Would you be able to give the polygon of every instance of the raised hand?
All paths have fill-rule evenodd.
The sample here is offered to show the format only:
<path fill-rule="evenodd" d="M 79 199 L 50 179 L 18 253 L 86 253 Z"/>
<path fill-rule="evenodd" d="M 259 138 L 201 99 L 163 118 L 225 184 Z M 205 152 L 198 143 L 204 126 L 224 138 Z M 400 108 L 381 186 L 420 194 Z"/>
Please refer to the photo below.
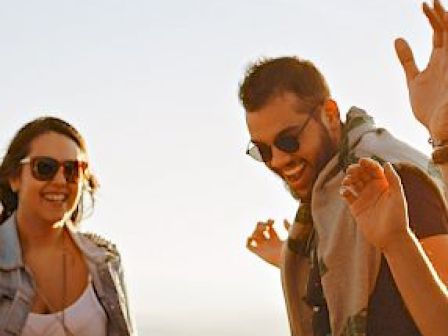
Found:
<path fill-rule="evenodd" d="M 409 232 L 407 205 L 400 179 L 390 163 L 386 163 L 384 169 L 376 161 L 366 158 L 361 158 L 358 163 L 350 166 L 347 170 L 347 174 L 342 182 L 340 192 L 343 198 L 347 201 L 349 208 L 359 227 L 369 242 L 380 249 L 384 249 L 395 239 Z"/>
<path fill-rule="evenodd" d="M 265 222 L 258 222 L 252 234 L 247 240 L 246 247 L 252 252 L 258 256 L 265 261 L 277 267 L 281 266 L 280 265 L 281 257 L 281 252 L 283 241 L 279 237 L 275 229 L 273 227 L 274 221 L 270 219 Z M 289 231 L 290 225 L 285 219 L 284 223 L 285 229 Z"/>
<path fill-rule="evenodd" d="M 444 9 L 439 0 L 435 0 L 433 7 L 424 2 L 423 7 L 423 12 L 428 19 L 433 31 L 433 46 L 431 55 L 428 63 L 425 69 L 421 71 L 417 68 L 412 51 L 406 41 L 400 38 L 395 41 L 395 49 L 406 76 L 412 110 L 415 116 L 429 131 L 432 138 L 441 141 L 448 141 L 448 12 Z"/>

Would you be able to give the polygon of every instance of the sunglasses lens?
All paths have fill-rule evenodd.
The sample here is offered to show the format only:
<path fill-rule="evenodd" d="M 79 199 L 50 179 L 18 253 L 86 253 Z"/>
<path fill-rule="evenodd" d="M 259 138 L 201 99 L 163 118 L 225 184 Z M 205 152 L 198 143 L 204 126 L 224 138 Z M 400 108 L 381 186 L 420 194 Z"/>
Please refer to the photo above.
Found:
<path fill-rule="evenodd" d="M 275 146 L 281 150 L 288 153 L 292 153 L 296 152 L 299 148 L 299 143 L 296 137 L 292 136 L 286 136 L 286 135 L 282 137 L 278 137 L 275 142 Z"/>
<path fill-rule="evenodd" d="M 79 175 L 79 170 L 80 166 L 78 161 L 67 161 L 63 163 L 64 171 L 64 175 L 67 181 L 70 182 L 77 182 Z"/>
<path fill-rule="evenodd" d="M 39 180 L 46 181 L 48 181 L 52 179 L 56 174 L 59 167 L 59 165 L 57 161 L 53 159 L 49 158 L 38 158 L 34 161 L 33 168 L 33 173 L 35 178 Z"/>

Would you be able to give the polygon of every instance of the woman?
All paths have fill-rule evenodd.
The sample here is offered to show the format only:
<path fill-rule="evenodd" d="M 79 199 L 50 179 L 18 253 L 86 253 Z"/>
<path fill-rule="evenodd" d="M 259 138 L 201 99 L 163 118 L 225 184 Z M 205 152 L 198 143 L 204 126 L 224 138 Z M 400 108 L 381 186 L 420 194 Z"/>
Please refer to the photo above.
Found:
<path fill-rule="evenodd" d="M 92 200 L 98 184 L 90 171 L 85 142 L 80 134 L 73 126 L 58 118 L 45 117 L 36 119 L 22 127 L 14 137 L 0 166 L 0 200 L 3 206 L 0 229 L 0 335 L 135 335 L 129 310 L 119 255 L 114 245 L 97 236 L 81 233 L 77 229 L 83 215 L 83 198 L 89 194 Z"/>

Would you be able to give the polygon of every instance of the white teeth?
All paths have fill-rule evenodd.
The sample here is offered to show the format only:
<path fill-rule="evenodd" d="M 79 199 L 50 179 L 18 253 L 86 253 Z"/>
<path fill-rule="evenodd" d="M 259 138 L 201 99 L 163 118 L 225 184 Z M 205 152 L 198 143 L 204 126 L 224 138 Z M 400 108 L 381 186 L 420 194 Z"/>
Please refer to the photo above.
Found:
<path fill-rule="evenodd" d="M 49 201 L 63 201 L 68 197 L 64 194 L 48 193 L 49 194 L 44 194 L 44 198 Z"/>
<path fill-rule="evenodd" d="M 284 176 L 288 178 L 292 178 L 295 176 L 299 175 L 304 167 L 305 166 L 305 162 L 301 162 L 299 165 L 294 167 L 293 169 L 284 171 L 283 174 Z"/>

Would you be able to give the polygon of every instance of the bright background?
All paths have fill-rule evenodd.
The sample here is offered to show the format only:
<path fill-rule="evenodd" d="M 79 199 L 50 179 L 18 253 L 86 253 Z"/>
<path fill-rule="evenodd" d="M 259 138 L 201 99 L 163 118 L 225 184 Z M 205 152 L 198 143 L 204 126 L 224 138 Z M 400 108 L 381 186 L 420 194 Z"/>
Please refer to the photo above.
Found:
<path fill-rule="evenodd" d="M 280 181 L 261 166 L 243 155 L 248 139 L 243 112 L 237 98 L 238 84 L 247 65 L 261 56 L 297 55 L 314 61 L 328 79 L 334 97 L 344 112 L 352 105 L 363 107 L 375 116 L 379 125 L 388 127 L 400 138 L 429 154 L 427 135 L 411 116 L 403 73 L 393 50 L 393 39 L 404 35 L 414 48 L 419 65 L 425 65 L 430 51 L 430 29 L 416 0 L 337 1 L 265 0 L 163 0 L 64 0 L 14 1 L 0 0 L 0 124 L 0 150 L 4 150 L 15 131 L 27 121 L 44 114 L 56 115 L 73 123 L 87 138 L 93 167 L 102 185 L 94 215 L 84 225 L 85 230 L 98 232 L 116 242 L 122 253 L 133 307 L 141 335 L 215 335 L 289 335 L 278 270 L 259 261 L 245 249 L 245 243 L 257 220 L 271 218 L 281 223 L 284 218 L 293 218 L 297 205 L 285 191 Z"/>

